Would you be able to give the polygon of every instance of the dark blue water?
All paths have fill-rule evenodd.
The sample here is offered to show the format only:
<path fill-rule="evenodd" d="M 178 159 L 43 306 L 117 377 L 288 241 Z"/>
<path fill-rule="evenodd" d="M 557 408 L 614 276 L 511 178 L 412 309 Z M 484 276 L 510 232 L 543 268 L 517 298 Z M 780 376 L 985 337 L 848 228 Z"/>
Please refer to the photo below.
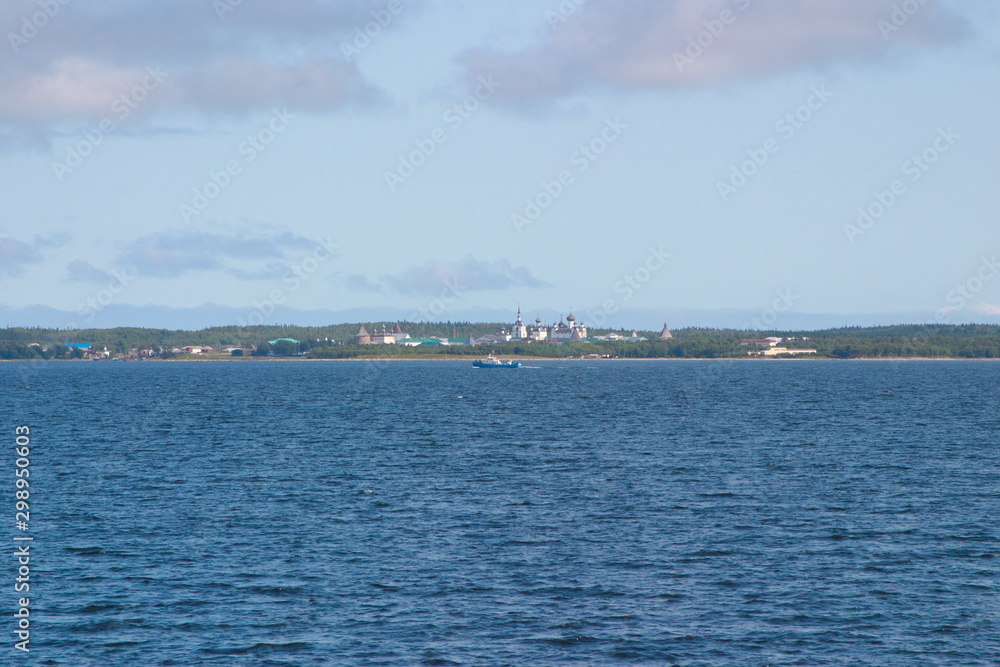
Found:
<path fill-rule="evenodd" d="M 474 370 L 468 362 L 0 363 L 0 423 L 8 441 L 5 469 L 14 470 L 13 428 L 22 423 L 32 427 L 32 652 L 13 651 L 14 619 L 0 620 L 4 664 L 71 665 L 858 665 L 996 665 L 1000 660 L 998 565 L 1000 490 L 1000 362 L 541 362 L 518 371 Z M 15 610 L 14 558 L 0 559 L 4 609 Z M 1 494 L 14 537 L 13 473 Z"/>

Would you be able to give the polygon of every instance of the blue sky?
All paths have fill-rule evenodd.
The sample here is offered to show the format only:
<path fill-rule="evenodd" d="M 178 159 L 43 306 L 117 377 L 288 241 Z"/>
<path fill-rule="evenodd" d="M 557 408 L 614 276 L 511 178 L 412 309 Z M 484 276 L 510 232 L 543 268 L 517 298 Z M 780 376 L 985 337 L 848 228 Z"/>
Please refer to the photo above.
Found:
<path fill-rule="evenodd" d="M 0 325 L 180 325 L 508 317 L 519 303 L 526 316 L 554 317 L 570 308 L 589 324 L 621 326 L 797 326 L 894 322 L 1000 322 L 1000 236 L 996 157 L 1000 144 L 1000 8 L 989 2 L 719 0 L 715 1 L 414 2 L 70 2 L 42 1 L 0 4 L 0 165 L 5 183 L 0 192 Z"/>

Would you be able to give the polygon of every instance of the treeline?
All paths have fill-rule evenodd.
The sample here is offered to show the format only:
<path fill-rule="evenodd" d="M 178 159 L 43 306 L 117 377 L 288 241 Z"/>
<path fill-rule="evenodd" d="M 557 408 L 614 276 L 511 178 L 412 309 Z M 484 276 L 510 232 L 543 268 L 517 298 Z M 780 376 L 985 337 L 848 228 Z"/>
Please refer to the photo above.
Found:
<path fill-rule="evenodd" d="M 994 358 L 1000 359 L 1000 336 L 973 338 L 942 336 L 918 336 L 888 336 L 871 339 L 848 337 L 838 338 L 834 337 L 810 341 L 818 356 L 848 359 L 856 358 L 915 357 Z"/>
<path fill-rule="evenodd" d="M 136 348 L 151 348 L 170 358 L 170 350 L 188 345 L 210 346 L 218 350 L 228 347 L 257 348 L 258 355 L 303 355 L 310 358 L 411 357 L 419 355 L 480 356 L 491 350 L 504 357 L 575 357 L 595 354 L 623 358 L 744 358 L 752 348 L 741 344 L 739 339 L 777 336 L 788 339 L 783 347 L 817 349 L 817 357 L 847 359 L 857 358 L 914 357 L 1000 358 L 1000 325 L 902 325 L 883 327 L 852 327 L 813 331 L 745 331 L 729 329 L 686 328 L 674 331 L 673 340 L 657 341 L 658 331 L 638 332 L 649 340 L 642 342 L 608 341 L 557 345 L 516 342 L 475 346 L 449 346 L 355 345 L 351 342 L 359 324 L 346 324 L 323 327 L 303 327 L 288 325 L 245 327 L 216 327 L 197 331 L 127 328 L 70 331 L 54 329 L 10 328 L 0 331 L 0 359 L 69 359 L 82 357 L 84 352 L 66 343 L 89 343 L 98 350 L 107 347 L 112 354 L 125 354 Z M 442 322 L 438 323 L 399 322 L 402 329 L 414 337 L 478 337 L 505 328 L 503 323 Z M 273 346 L 266 341 L 289 337 L 300 342 L 279 341 Z M 371 334 L 383 326 L 365 324 Z M 396 323 L 385 323 L 387 330 Z M 608 333 L 605 329 L 591 334 Z"/>
<path fill-rule="evenodd" d="M 85 355 L 82 349 L 61 345 L 50 346 L 46 349 L 25 344 L 4 342 L 0 344 L 0 360 L 31 359 L 82 359 Z"/>
<path fill-rule="evenodd" d="M 800 343 L 800 346 L 816 349 L 818 356 L 834 358 L 927 357 L 982 358 L 1000 358 L 1000 326 L 980 324 L 954 325 L 926 324 L 905 324 L 879 327 L 852 327 L 806 332 L 763 334 L 768 335 L 808 337 L 808 341 Z"/>
<path fill-rule="evenodd" d="M 544 357 L 567 358 L 594 355 L 622 358 L 709 358 L 746 356 L 747 348 L 740 345 L 737 337 L 717 338 L 695 337 L 691 338 L 677 338 L 670 341 L 652 340 L 641 342 L 607 341 L 558 344 L 512 342 L 472 346 L 420 346 L 412 347 L 397 345 L 353 345 L 318 347 L 308 350 L 304 355 L 309 358 L 326 359 L 344 359 L 377 356 L 384 358 L 401 358 L 431 355 L 466 357 L 482 357 L 491 351 L 503 357 Z"/>
<path fill-rule="evenodd" d="M 0 358 L 12 358 L 2 356 L 4 350 L 13 355 L 13 350 L 33 356 L 22 348 L 32 342 L 47 347 L 72 343 L 88 343 L 99 349 L 106 347 L 113 354 L 124 354 L 134 348 L 148 348 L 168 350 L 188 346 L 208 346 L 218 349 L 225 347 L 256 347 L 262 342 L 282 338 L 292 338 L 312 347 L 321 345 L 350 343 L 360 324 L 354 323 L 315 327 L 305 327 L 293 325 L 225 326 L 194 330 L 176 330 L 123 327 L 107 329 L 88 329 L 72 330 L 37 328 L 8 328 L 0 330 Z M 413 337 L 451 336 L 454 332 L 458 337 L 479 337 L 506 328 L 510 324 L 455 322 L 434 323 L 399 322 L 401 328 Z M 370 333 L 392 328 L 397 322 L 364 323 Z"/>

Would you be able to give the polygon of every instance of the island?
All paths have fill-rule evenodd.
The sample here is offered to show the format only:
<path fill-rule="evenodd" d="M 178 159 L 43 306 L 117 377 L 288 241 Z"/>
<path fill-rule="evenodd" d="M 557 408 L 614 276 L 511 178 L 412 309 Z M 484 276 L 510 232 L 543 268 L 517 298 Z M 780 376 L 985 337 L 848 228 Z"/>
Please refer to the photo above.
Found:
<path fill-rule="evenodd" d="M 1000 326 L 983 324 L 906 324 L 870 327 L 847 327 L 808 331 L 768 331 L 688 327 L 671 330 L 665 323 L 661 330 L 589 329 L 571 314 L 547 327 L 537 318 L 532 326 L 524 322 L 519 311 L 513 324 L 494 322 L 424 322 L 344 323 L 318 327 L 287 325 L 221 326 L 195 330 L 179 330 L 126 327 L 75 330 L 17 327 L 0 330 L 0 360 L 81 360 L 106 361 L 201 360 L 252 361 L 266 359 L 437 359 L 481 357 L 491 352 L 504 357 L 576 359 L 877 359 L 914 358 L 1000 359 Z"/>

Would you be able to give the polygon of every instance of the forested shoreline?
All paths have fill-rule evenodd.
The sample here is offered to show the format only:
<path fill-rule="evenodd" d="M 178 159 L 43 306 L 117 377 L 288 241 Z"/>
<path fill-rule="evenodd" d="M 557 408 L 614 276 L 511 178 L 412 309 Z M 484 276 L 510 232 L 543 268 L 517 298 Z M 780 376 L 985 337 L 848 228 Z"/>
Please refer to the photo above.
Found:
<path fill-rule="evenodd" d="M 350 341 L 359 324 L 342 324 L 323 327 L 301 327 L 290 325 L 243 327 L 216 327 L 193 331 L 122 327 L 107 329 L 68 330 L 37 328 L 8 328 L 0 331 L 0 359 L 79 359 L 88 356 L 78 345 L 86 345 L 99 350 L 107 349 L 107 358 L 132 357 L 140 349 L 150 358 L 192 358 L 181 351 L 184 347 L 199 346 L 210 348 L 213 354 L 221 357 L 229 347 L 248 350 L 247 356 L 296 356 L 319 359 L 344 359 L 368 357 L 403 358 L 432 355 L 451 356 L 481 356 L 491 350 L 502 356 L 565 358 L 587 356 L 627 358 L 744 358 L 758 346 L 740 341 L 779 336 L 787 349 L 806 348 L 817 350 L 808 357 L 843 359 L 870 358 L 1000 358 L 1000 325 L 906 325 L 840 328 L 812 331 L 752 331 L 729 329 L 688 328 L 675 330 L 670 340 L 657 340 L 658 331 L 636 332 L 647 340 L 618 340 L 556 344 L 514 341 L 472 346 L 455 344 L 435 346 L 377 345 L 355 345 L 341 341 Z M 425 323 L 401 323 L 413 337 L 448 336 L 454 339 L 482 336 L 500 330 L 505 324 L 457 322 Z M 600 330 L 595 334 L 629 333 Z"/>

